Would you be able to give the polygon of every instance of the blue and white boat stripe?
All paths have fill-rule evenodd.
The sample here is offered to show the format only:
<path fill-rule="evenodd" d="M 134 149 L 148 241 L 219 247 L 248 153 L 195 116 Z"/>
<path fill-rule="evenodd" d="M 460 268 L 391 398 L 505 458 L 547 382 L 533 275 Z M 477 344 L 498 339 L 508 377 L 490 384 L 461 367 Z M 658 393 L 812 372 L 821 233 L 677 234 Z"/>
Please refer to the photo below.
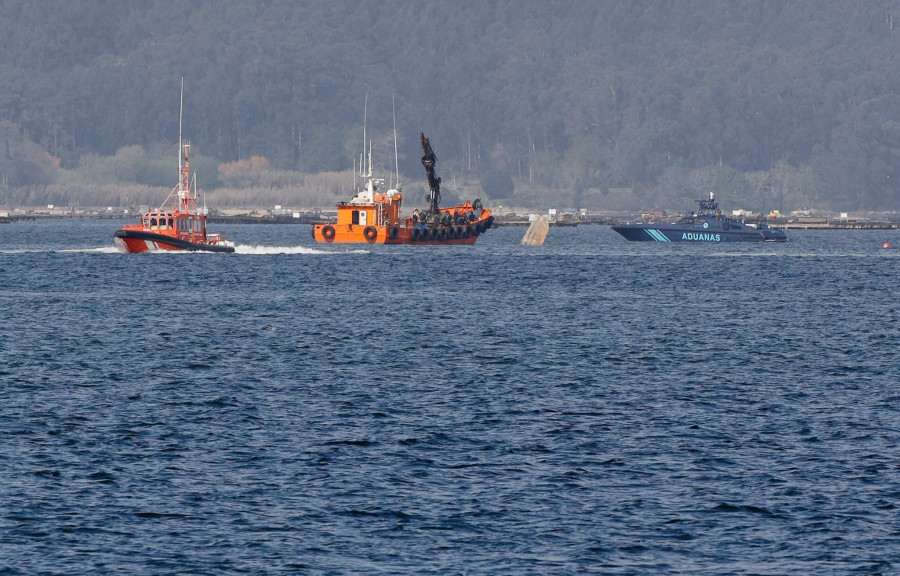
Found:
<path fill-rule="evenodd" d="M 655 240 L 661 242 L 670 242 L 670 240 L 660 231 L 656 229 L 645 229 L 648 235 Z"/>

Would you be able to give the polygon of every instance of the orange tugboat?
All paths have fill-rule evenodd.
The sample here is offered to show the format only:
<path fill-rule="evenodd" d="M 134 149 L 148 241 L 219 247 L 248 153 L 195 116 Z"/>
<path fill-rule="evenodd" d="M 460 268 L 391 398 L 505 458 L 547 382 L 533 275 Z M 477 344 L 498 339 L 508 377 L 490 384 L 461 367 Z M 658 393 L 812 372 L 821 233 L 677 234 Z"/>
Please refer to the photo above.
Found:
<path fill-rule="evenodd" d="M 125 252 L 133 253 L 168 250 L 185 251 L 234 252 L 234 247 L 228 244 L 223 234 L 208 234 L 206 226 L 206 214 L 197 208 L 196 201 L 198 197 L 195 180 L 191 185 L 189 165 L 189 152 L 190 144 L 183 141 L 179 127 L 180 152 L 179 159 L 179 181 L 160 207 L 144 213 L 139 223 L 127 224 L 114 233 L 115 243 Z"/>
<path fill-rule="evenodd" d="M 329 243 L 409 244 L 435 245 L 440 244 L 474 244 L 480 235 L 492 226 L 493 218 L 490 210 L 483 207 L 480 200 L 446 208 L 440 208 L 440 178 L 435 175 L 436 156 L 424 134 L 420 132 L 420 141 L 424 154 L 422 158 L 430 188 L 429 207 L 420 213 L 417 209 L 411 217 L 401 218 L 400 213 L 402 194 L 399 188 L 382 191 L 384 180 L 372 178 L 372 165 L 370 152 L 368 173 L 362 175 L 365 179 L 365 188 L 357 193 L 350 201 L 338 203 L 336 224 L 313 225 L 312 234 L 315 241 Z"/>

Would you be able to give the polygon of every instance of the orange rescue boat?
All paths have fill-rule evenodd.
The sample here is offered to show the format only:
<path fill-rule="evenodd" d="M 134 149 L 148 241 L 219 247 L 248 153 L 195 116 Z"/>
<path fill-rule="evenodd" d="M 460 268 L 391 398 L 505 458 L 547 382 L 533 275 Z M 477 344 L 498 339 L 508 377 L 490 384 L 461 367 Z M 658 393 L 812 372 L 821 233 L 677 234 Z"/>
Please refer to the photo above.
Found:
<path fill-rule="evenodd" d="M 154 251 L 183 251 L 234 252 L 234 247 L 226 241 L 225 234 L 207 234 L 207 215 L 197 207 L 196 180 L 191 185 L 189 163 L 189 152 L 190 144 L 183 141 L 179 132 L 180 149 L 179 162 L 179 181 L 160 207 L 149 211 L 142 215 L 140 222 L 127 224 L 113 234 L 115 241 L 121 250 L 131 253 Z"/>

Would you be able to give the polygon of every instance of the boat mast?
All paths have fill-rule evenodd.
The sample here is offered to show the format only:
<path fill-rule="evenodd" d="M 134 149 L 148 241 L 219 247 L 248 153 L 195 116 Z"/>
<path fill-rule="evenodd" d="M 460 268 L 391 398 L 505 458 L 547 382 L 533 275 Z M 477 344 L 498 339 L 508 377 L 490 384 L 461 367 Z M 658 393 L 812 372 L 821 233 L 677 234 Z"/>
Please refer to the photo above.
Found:
<path fill-rule="evenodd" d="M 191 191 L 192 184 L 190 179 L 189 156 L 189 152 L 190 144 L 185 142 L 183 138 L 183 106 L 184 84 L 184 77 L 181 78 L 181 87 L 179 117 L 179 178 L 177 187 L 177 191 L 179 206 L 179 211 L 183 214 L 191 213 L 191 206 L 194 200 L 191 195 Z M 196 191 L 196 182 L 194 182 L 194 187 Z"/>
<path fill-rule="evenodd" d="M 362 178 L 371 177 L 371 172 L 367 175 L 362 172 L 363 168 L 362 162 L 366 159 L 365 158 L 367 147 L 367 101 L 368 97 L 367 92 L 365 96 L 364 109 L 364 118 L 363 141 L 363 159 L 361 159 L 360 171 L 360 175 Z M 369 164 L 371 167 L 371 153 L 369 153 Z"/>
<path fill-rule="evenodd" d="M 178 163 L 179 185 L 181 182 L 181 146 L 184 142 L 181 138 L 181 121 L 184 116 L 184 75 L 181 78 L 181 100 L 178 106 Z"/>
<path fill-rule="evenodd" d="M 397 137 L 396 118 L 395 96 L 392 92 L 393 129 L 394 133 L 395 161 L 395 167 L 396 183 L 395 188 L 398 192 L 401 191 L 401 187 L 399 170 L 398 147 Z"/>
<path fill-rule="evenodd" d="M 184 79 L 182 76 L 181 83 L 179 119 L 179 188 L 178 193 L 182 212 L 186 212 L 188 194 L 186 189 L 189 185 L 185 168 L 187 167 L 188 163 L 187 155 L 183 140 L 183 97 Z M 184 154 L 184 162 L 181 161 Z"/>

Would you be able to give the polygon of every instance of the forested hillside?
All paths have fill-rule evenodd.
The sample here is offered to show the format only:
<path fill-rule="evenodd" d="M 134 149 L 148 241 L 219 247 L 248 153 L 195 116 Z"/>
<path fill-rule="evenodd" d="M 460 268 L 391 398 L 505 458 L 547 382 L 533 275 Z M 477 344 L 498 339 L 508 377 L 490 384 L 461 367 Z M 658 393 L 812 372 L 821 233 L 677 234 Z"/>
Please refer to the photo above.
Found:
<path fill-rule="evenodd" d="M 438 171 L 447 183 L 479 183 L 487 200 L 509 204 L 595 209 L 634 207 L 690 208 L 698 195 L 714 189 L 727 205 L 755 209 L 900 210 L 900 77 L 897 73 L 900 1 L 784 0 L 540 0 L 454 1 L 274 0 L 257 2 L 78 0 L 6 0 L 0 4 L 0 174 L 0 204 L 77 201 L 90 204 L 99 184 L 137 190 L 174 184 L 180 84 L 184 77 L 184 137 L 192 141 L 198 170 L 207 189 L 278 188 L 285 203 L 331 201 L 309 190 L 324 183 L 315 175 L 351 170 L 361 154 L 364 100 L 368 97 L 367 126 L 377 164 L 389 172 L 393 165 L 392 101 L 395 97 L 401 169 L 405 180 L 423 181 L 417 144 L 419 130 L 429 135 L 440 159 Z M 130 201 L 127 195 L 104 200 L 112 204 Z"/>

